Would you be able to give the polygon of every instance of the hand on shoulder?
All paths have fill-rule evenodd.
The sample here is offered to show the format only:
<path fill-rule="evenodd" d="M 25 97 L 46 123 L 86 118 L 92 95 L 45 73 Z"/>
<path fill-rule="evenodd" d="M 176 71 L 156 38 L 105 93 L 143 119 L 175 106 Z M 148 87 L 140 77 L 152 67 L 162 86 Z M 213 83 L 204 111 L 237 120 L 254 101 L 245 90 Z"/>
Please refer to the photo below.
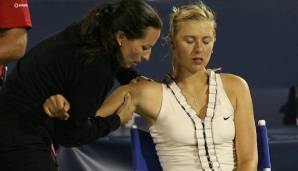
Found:
<path fill-rule="evenodd" d="M 161 89 L 161 83 L 151 80 L 152 81 L 144 80 L 140 80 L 140 81 L 132 83 L 129 84 L 130 89 L 130 93 L 135 97 L 140 96 L 144 97 L 145 96 L 150 96 L 151 93 L 155 94 L 159 92 L 158 91 L 162 90 Z"/>

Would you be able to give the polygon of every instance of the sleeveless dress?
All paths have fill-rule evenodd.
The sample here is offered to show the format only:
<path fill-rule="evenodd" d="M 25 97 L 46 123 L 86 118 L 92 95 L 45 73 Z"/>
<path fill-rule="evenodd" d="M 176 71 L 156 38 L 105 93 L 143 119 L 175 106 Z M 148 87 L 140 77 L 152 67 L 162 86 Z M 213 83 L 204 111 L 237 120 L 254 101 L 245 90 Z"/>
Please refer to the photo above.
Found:
<path fill-rule="evenodd" d="M 163 94 L 161 109 L 156 121 L 149 129 L 151 135 L 156 146 L 157 153 L 162 167 L 164 171 L 231 171 L 236 168 L 237 158 L 236 160 L 235 142 L 234 109 L 226 94 L 219 74 L 215 74 L 213 70 L 209 70 L 209 87 L 208 104 L 206 116 L 203 120 L 198 117 L 196 113 L 188 103 L 175 82 L 173 81 L 167 84 L 162 84 Z"/>

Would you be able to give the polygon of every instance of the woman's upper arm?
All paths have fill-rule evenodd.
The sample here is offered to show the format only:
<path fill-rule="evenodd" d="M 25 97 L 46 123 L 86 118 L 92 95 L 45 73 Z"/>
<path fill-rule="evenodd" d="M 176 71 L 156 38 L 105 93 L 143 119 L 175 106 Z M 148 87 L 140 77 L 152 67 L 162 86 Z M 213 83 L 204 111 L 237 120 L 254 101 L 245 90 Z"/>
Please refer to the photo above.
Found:
<path fill-rule="evenodd" d="M 122 86 L 116 89 L 111 95 L 107 97 L 103 103 L 99 108 L 96 113 L 96 115 L 103 117 L 105 117 L 114 114 L 121 105 L 123 104 L 126 93 L 131 93 L 132 88 L 131 85 L 127 84 L 129 85 Z M 131 98 L 133 98 L 132 96 Z M 133 105 L 132 103 L 131 105 Z"/>
<path fill-rule="evenodd" d="M 238 164 L 238 166 L 246 168 L 250 168 L 253 170 L 255 169 L 257 162 L 257 149 L 256 130 L 254 117 L 252 100 L 249 88 L 245 80 L 239 77 L 235 76 L 234 81 L 233 80 L 235 90 L 236 98 L 235 120 L 236 138 L 236 149 Z"/>
<path fill-rule="evenodd" d="M 112 114 L 117 111 L 118 108 L 122 105 L 124 101 L 124 97 L 126 93 L 130 93 L 131 97 L 131 107 L 135 108 L 137 113 L 148 119 L 155 119 L 156 116 L 159 111 L 161 105 L 162 95 L 161 87 L 158 83 L 150 81 L 140 81 L 136 83 L 128 84 L 117 89 L 105 100 L 103 104 L 96 113 L 96 114 L 101 116 L 103 117 L 108 116 Z"/>
<path fill-rule="evenodd" d="M 132 94 L 133 97 L 137 97 L 132 99 L 133 101 L 136 100 L 135 106 L 136 108 L 136 112 L 144 117 L 147 121 L 151 122 L 155 121 L 157 117 L 161 107 L 162 99 L 162 88 L 161 84 L 153 81 L 148 81 L 144 80 L 134 84 L 137 86 L 132 89 L 134 90 L 138 90 L 134 92 L 137 94 Z"/>

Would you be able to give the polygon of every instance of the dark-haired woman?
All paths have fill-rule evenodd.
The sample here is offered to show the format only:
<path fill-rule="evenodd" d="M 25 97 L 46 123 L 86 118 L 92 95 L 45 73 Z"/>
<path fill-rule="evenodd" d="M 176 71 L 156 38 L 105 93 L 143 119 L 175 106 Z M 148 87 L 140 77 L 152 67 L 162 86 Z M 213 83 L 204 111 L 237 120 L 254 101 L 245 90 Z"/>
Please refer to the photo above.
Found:
<path fill-rule="evenodd" d="M 104 118 L 95 115 L 97 108 L 101 105 L 112 86 L 115 77 L 122 84 L 128 83 L 138 76 L 131 68 L 143 60 L 149 60 L 152 47 L 153 47 L 160 35 L 162 23 L 157 13 L 148 4 L 141 0 L 123 0 L 117 3 L 101 5 L 92 10 L 83 20 L 70 26 L 64 30 L 46 39 L 30 50 L 19 62 L 8 78 L 0 93 L 0 170 L 25 170 L 52 171 L 56 170 L 51 157 L 50 146 L 52 142 L 66 146 L 78 146 L 89 143 L 101 137 L 118 128 L 120 124 L 128 121 L 133 113 L 129 106 L 130 99 L 127 95 L 126 101 L 114 115 Z M 59 113 L 64 114 L 68 112 L 70 118 L 63 120 L 49 118 Z"/>

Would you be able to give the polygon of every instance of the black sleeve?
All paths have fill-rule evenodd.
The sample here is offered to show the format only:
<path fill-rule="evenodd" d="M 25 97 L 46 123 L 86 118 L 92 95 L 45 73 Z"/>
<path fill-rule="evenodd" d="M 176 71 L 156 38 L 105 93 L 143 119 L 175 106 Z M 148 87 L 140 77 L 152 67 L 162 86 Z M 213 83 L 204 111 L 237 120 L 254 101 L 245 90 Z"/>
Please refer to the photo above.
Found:
<path fill-rule="evenodd" d="M 114 114 L 110 116 L 103 118 L 104 117 L 94 116 L 88 117 L 88 119 L 83 121 L 63 121 L 57 120 L 56 119 L 54 136 L 57 141 L 58 139 L 58 144 L 60 144 L 66 147 L 70 147 L 79 146 L 86 144 L 92 143 L 93 142 L 97 139 L 104 136 L 117 129 L 120 125 L 120 119 L 118 115 Z M 66 129 L 68 131 L 60 131 Z M 74 133 L 69 133 L 72 132 Z"/>
<path fill-rule="evenodd" d="M 101 137 L 105 136 L 116 129 L 120 126 L 120 119 L 118 115 L 114 114 L 107 118 L 95 117 L 96 112 L 103 102 L 108 93 L 113 86 L 114 76 L 108 61 L 103 58 L 98 58 L 91 63 L 83 65 L 80 60 L 76 60 L 76 62 L 72 62 L 72 65 L 68 65 L 70 68 L 66 71 L 72 71 L 67 73 L 66 73 L 64 77 L 67 83 L 64 89 L 63 94 L 70 104 L 70 108 L 69 112 L 70 116 L 69 120 L 65 121 L 56 120 L 54 128 L 54 141 L 59 144 L 69 147 L 74 146 L 79 146 L 90 143 Z M 71 61 L 67 62 L 71 64 Z"/>
<path fill-rule="evenodd" d="M 108 93 L 112 88 L 115 74 L 111 62 L 105 58 L 101 57 L 96 58 L 93 62 L 85 63 L 81 49 L 81 43 L 79 37 L 79 32 L 73 31 L 70 28 L 65 31 L 56 34 L 40 43 L 29 51 L 19 62 L 11 75 L 9 83 L 12 94 L 11 99 L 18 97 L 18 101 L 12 103 L 20 112 L 27 113 L 32 113 L 32 118 L 33 116 L 44 121 L 48 131 L 47 137 L 49 133 L 55 143 L 67 146 L 77 146 L 92 142 L 98 138 L 106 135 L 119 127 L 120 123 L 119 115 L 115 115 L 105 118 L 95 117 L 95 113 L 103 102 Z M 69 111 L 70 117 L 68 121 L 57 120 L 51 119 L 48 123 L 48 118 L 42 109 L 42 105 L 48 97 L 61 93 L 69 102 L 71 107 Z M 31 115 L 21 117 L 31 117 Z M 34 114 L 42 114 L 36 116 Z"/>
<path fill-rule="evenodd" d="M 139 76 L 140 76 L 136 71 L 132 69 L 121 68 L 117 71 L 116 76 L 116 77 L 120 84 L 125 85 L 123 84 L 128 84 L 131 80 Z"/>

